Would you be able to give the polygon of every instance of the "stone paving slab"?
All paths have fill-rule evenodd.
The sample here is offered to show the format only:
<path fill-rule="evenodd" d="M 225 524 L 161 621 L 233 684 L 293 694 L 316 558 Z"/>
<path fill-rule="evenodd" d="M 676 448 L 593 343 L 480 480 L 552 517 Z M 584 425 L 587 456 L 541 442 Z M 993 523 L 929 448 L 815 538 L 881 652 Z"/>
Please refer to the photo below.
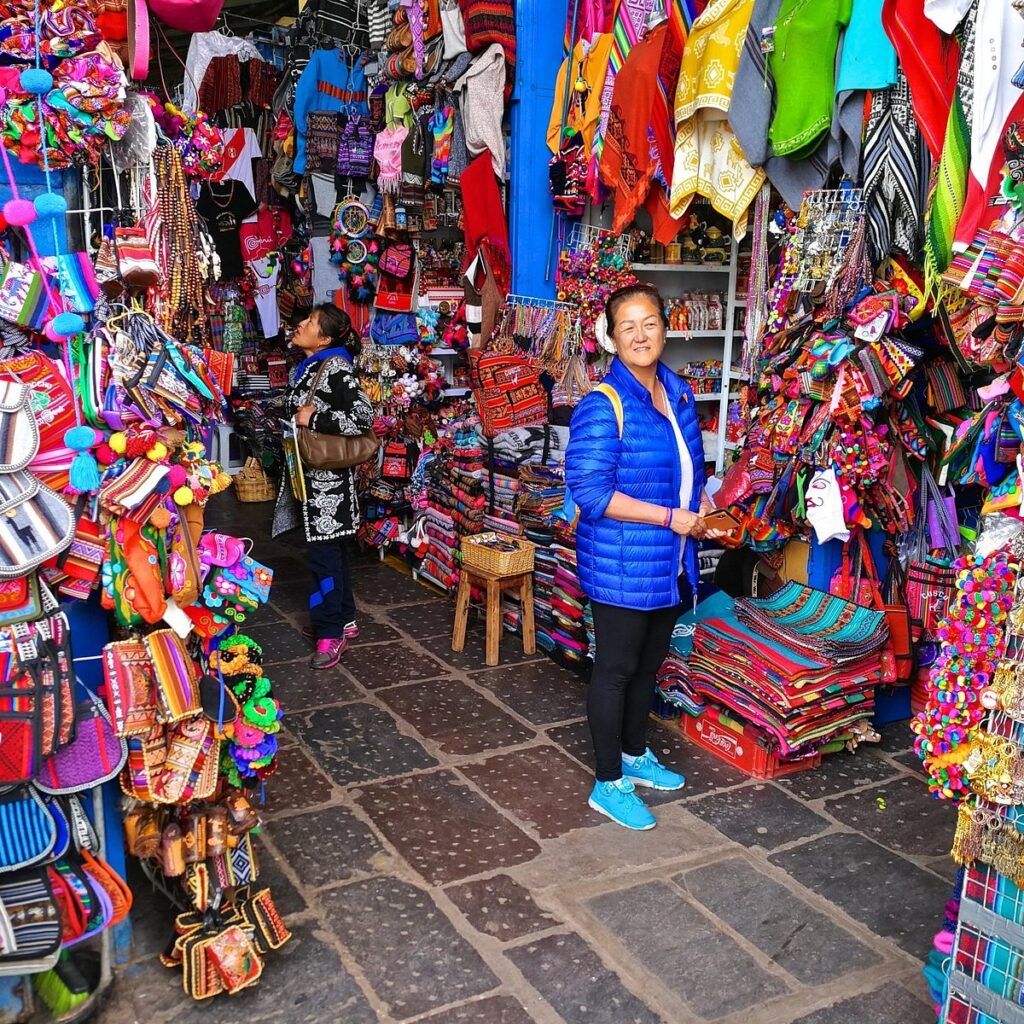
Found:
<path fill-rule="evenodd" d="M 587 906 L 626 953 L 655 975 L 690 1009 L 703 1020 L 711 1020 L 752 1007 L 791 990 L 785 978 L 768 972 L 743 948 L 664 881 L 653 882 L 605 894 L 588 901 Z"/>
<path fill-rule="evenodd" d="M 582 679 L 539 656 L 525 657 L 518 638 L 503 637 L 501 666 L 486 668 L 479 617 L 473 615 L 464 653 L 450 652 L 452 603 L 373 558 L 356 557 L 354 575 L 361 636 L 334 671 L 310 672 L 307 588 L 302 547 L 269 540 L 269 506 L 235 506 L 229 497 L 209 519 L 228 528 L 242 515 L 262 561 L 281 564 L 270 605 L 251 622 L 285 711 L 279 774 L 268 781 L 260 874 L 295 938 L 269 957 L 263 982 L 238 997 L 194 1005 L 182 992 L 179 973 L 161 967 L 155 957 L 170 937 L 175 911 L 133 864 L 135 952 L 97 1021 L 110 1024 L 656 1024 L 920 1024 L 934 1020 L 919 971 L 948 899 L 954 814 L 927 796 L 905 724 L 885 726 L 880 746 L 826 759 L 821 768 L 768 784 L 750 780 L 684 740 L 675 723 L 651 723 L 649 744 L 662 760 L 688 776 L 681 793 L 644 794 L 660 823 L 651 833 L 629 833 L 586 809 L 592 759 Z"/>

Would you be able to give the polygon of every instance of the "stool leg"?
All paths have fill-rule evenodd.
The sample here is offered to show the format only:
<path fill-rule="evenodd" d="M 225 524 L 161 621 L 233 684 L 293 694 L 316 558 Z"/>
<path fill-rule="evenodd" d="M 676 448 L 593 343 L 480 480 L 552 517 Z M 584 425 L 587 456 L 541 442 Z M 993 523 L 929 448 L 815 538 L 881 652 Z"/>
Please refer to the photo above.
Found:
<path fill-rule="evenodd" d="M 460 576 L 460 581 L 457 593 L 455 616 L 451 649 L 455 652 L 461 652 L 464 648 L 467 629 L 471 590 L 469 574 L 463 570 Z"/>
<path fill-rule="evenodd" d="M 520 593 L 522 609 L 522 623 L 523 649 L 525 654 L 536 654 L 536 640 L 532 574 L 526 574 L 521 585 Z"/>
<path fill-rule="evenodd" d="M 498 580 L 487 580 L 486 634 L 486 653 L 485 662 L 487 666 L 495 666 L 499 664 L 499 658 L 500 638 L 502 626 L 501 615 L 501 588 Z"/>

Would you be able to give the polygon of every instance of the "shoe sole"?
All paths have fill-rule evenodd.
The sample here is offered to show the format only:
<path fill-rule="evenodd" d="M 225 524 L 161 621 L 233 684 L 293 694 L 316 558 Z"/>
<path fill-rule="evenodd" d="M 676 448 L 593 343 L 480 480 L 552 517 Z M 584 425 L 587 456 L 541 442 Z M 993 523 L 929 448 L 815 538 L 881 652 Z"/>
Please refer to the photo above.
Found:
<path fill-rule="evenodd" d="M 623 777 L 627 778 L 636 787 L 651 789 L 657 791 L 671 792 L 682 790 L 685 786 L 685 781 L 681 784 L 677 786 L 660 786 L 648 780 L 624 774 Z"/>
<path fill-rule="evenodd" d="M 588 806 L 593 810 L 603 815 L 622 827 L 635 831 L 645 831 L 653 829 L 658 822 L 652 821 L 649 825 L 641 826 L 630 825 L 616 818 L 607 810 L 592 800 L 588 800 Z"/>

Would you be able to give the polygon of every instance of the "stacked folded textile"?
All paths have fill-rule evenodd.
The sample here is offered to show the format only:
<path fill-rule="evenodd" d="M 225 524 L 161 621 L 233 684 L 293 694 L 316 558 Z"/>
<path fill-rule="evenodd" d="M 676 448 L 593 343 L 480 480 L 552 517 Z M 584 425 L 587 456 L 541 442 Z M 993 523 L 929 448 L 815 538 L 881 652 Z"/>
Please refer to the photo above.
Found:
<path fill-rule="evenodd" d="M 657 693 L 666 702 L 682 709 L 688 714 L 695 717 L 701 714 L 705 708 L 705 702 L 693 691 L 689 663 L 675 653 L 670 653 L 657 674 Z"/>
<path fill-rule="evenodd" d="M 520 470 L 520 488 L 516 506 L 516 514 L 524 528 L 552 529 L 565 503 L 565 483 L 560 470 L 547 467 L 530 465 Z"/>
<path fill-rule="evenodd" d="M 481 483 L 486 501 L 484 521 L 484 530 L 489 531 L 496 531 L 516 535 L 521 534 L 522 528 L 515 515 L 515 504 L 520 488 L 520 483 L 517 477 L 509 476 L 485 468 L 481 474 Z"/>
<path fill-rule="evenodd" d="M 815 657 L 819 655 L 838 661 L 857 659 L 879 652 L 888 639 L 888 630 L 883 612 L 865 608 L 821 591 L 790 581 L 768 599 L 741 599 L 736 602 L 736 616 L 763 638 L 776 640 L 780 645 Z"/>
<path fill-rule="evenodd" d="M 879 649 L 887 637 L 880 614 L 790 583 L 779 594 L 764 600 L 739 599 L 731 609 L 724 603 L 716 616 L 703 619 L 697 626 L 689 666 L 692 690 L 705 700 L 722 706 L 762 731 L 782 756 L 795 757 L 848 733 L 854 722 L 872 716 L 875 686 L 879 680 Z"/>
<path fill-rule="evenodd" d="M 569 438 L 569 431 L 568 427 L 550 426 L 534 426 L 517 428 L 499 433 L 493 439 L 493 454 L 496 463 L 506 467 L 517 467 L 535 463 L 550 465 L 564 463 L 565 453 Z"/>
<path fill-rule="evenodd" d="M 426 549 L 422 557 L 419 568 L 420 575 L 441 588 L 451 590 L 457 586 L 459 566 L 458 560 L 459 540 L 452 517 L 441 510 L 428 505 L 423 516 L 423 534 L 426 541 Z"/>
<path fill-rule="evenodd" d="M 551 639 L 561 650 L 563 663 L 581 666 L 590 652 L 593 630 L 589 602 L 581 587 L 577 573 L 575 546 L 568 547 L 556 542 L 551 549 L 555 557 L 555 570 L 551 597 L 552 619 Z"/>

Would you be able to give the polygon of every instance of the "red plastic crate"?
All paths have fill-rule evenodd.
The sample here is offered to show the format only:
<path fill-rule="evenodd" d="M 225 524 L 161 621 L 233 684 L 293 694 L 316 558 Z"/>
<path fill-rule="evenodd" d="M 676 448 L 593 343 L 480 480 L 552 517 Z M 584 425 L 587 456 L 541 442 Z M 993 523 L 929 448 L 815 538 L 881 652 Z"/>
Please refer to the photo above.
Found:
<path fill-rule="evenodd" d="M 684 714 L 680 723 L 681 730 L 686 737 L 707 751 L 746 774 L 754 778 L 769 780 L 786 776 L 805 770 L 817 767 L 821 764 L 821 753 L 795 761 L 783 761 L 773 752 L 766 749 L 759 740 L 745 732 L 743 725 L 729 718 L 710 705 L 698 719 Z"/>

